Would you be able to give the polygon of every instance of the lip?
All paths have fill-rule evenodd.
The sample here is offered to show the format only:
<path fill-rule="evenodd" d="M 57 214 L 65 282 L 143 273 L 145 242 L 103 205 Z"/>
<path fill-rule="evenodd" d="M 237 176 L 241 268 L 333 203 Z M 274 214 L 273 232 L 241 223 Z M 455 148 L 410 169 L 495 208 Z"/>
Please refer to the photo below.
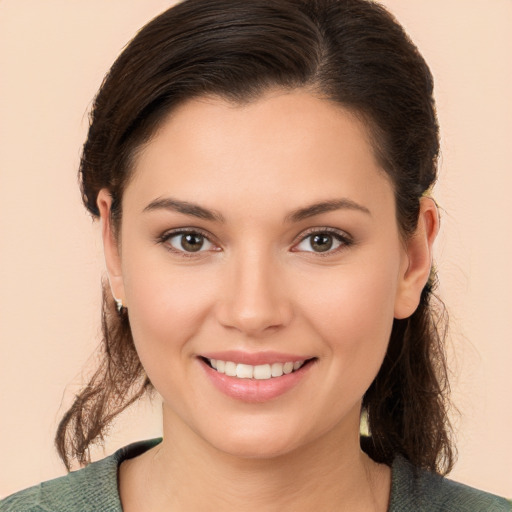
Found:
<path fill-rule="evenodd" d="M 264 364 L 281 363 L 303 361 L 315 357 L 311 355 L 302 355 L 269 351 L 265 351 L 254 353 L 245 352 L 245 351 L 230 350 L 228 351 L 201 353 L 200 356 L 209 359 L 215 359 L 225 361 L 231 361 L 237 363 L 246 364 L 255 366 Z"/>
<path fill-rule="evenodd" d="M 296 387 L 306 376 L 311 368 L 315 365 L 315 361 L 310 361 L 299 369 L 289 374 L 285 374 L 281 376 L 264 380 L 252 379 L 242 379 L 225 375 L 212 368 L 199 356 L 198 361 L 201 367 L 212 384 L 221 392 L 229 397 L 243 402 L 254 403 L 260 403 L 269 401 L 277 398 Z M 269 354 L 255 354 L 250 357 L 243 360 L 239 358 L 231 358 L 223 359 L 228 354 L 225 352 L 221 353 L 217 353 L 218 357 L 207 355 L 201 357 L 218 359 L 236 362 L 244 364 L 268 364 L 268 361 L 277 362 L 286 362 L 303 360 L 309 358 L 284 359 L 280 360 L 272 359 L 262 359 L 256 358 L 256 355 L 266 358 Z M 244 362 L 249 360 L 253 361 L 257 359 L 257 363 Z M 272 353 L 274 358 L 276 353 Z"/>

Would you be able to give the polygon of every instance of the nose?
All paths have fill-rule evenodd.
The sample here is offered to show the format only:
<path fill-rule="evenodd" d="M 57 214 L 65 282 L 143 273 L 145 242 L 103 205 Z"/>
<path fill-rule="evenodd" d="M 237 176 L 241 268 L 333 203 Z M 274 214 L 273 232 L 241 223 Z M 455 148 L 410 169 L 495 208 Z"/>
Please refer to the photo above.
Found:
<path fill-rule="evenodd" d="M 220 323 L 227 328 L 235 329 L 248 336 L 253 337 L 263 336 L 289 324 L 292 317 L 292 307 L 290 297 L 287 296 L 287 289 L 282 269 L 280 273 L 279 264 L 263 254 L 253 254 L 238 257 L 236 262 L 230 262 L 229 270 L 224 277 L 224 284 L 217 308 L 217 316 Z"/>

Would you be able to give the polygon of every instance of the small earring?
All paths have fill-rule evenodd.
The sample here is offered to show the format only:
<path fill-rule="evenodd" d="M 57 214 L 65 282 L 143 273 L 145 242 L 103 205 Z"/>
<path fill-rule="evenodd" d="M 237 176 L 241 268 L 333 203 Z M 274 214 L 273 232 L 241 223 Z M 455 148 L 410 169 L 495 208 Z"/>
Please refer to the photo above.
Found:
<path fill-rule="evenodd" d="M 122 299 L 118 299 L 114 297 L 114 300 L 116 304 L 117 312 L 120 314 L 124 306 L 123 305 Z"/>

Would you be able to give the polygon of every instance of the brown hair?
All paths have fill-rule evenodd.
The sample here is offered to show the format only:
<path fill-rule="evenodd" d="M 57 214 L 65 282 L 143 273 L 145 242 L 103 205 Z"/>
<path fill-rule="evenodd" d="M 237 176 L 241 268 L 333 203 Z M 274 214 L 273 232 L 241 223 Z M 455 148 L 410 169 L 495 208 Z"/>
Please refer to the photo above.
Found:
<path fill-rule="evenodd" d="M 438 128 L 433 97 L 433 78 L 424 60 L 396 20 L 379 4 L 364 0 L 187 0 L 169 9 L 145 26 L 115 61 L 96 96 L 80 166 L 80 180 L 84 204 L 94 217 L 99 215 L 96 200 L 100 188 L 108 187 L 113 199 L 111 215 L 115 228 L 121 223 L 123 191 L 132 173 L 132 162 L 138 148 L 152 137 L 163 118 L 180 102 L 202 95 L 217 95 L 235 102 L 253 101 L 270 88 L 305 88 L 340 104 L 360 116 L 368 127 L 379 162 L 394 184 L 398 226 L 405 239 L 416 229 L 420 199 L 436 180 L 439 147 Z M 441 302 L 436 302 L 433 292 L 434 275 L 423 290 L 419 307 L 410 318 L 394 321 L 387 354 L 379 373 L 364 396 L 363 407 L 368 415 L 370 436 L 362 439 L 362 447 L 375 460 L 389 464 L 400 454 L 417 466 L 447 474 L 454 462 L 447 411 L 448 382 L 443 343 L 446 323 Z M 56 443 L 60 455 L 69 469 L 71 457 L 83 464 L 89 462 L 89 445 L 102 440 L 106 429 L 115 416 L 152 388 L 135 350 L 126 309 L 117 314 L 113 300 L 104 285 L 102 360 L 95 374 L 78 396 L 58 427 Z"/>

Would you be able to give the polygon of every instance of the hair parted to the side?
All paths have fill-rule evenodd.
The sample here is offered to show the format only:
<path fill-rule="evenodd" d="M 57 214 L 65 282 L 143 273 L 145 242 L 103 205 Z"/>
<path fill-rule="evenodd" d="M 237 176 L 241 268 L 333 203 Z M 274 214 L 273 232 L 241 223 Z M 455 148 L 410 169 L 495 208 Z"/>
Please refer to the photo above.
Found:
<path fill-rule="evenodd" d="M 367 126 L 377 158 L 394 185 L 398 225 L 404 240 L 413 234 L 417 224 L 420 200 L 436 181 L 439 140 L 433 93 L 433 79 L 426 63 L 397 21 L 380 4 L 363 0 L 185 0 L 161 14 L 142 29 L 116 60 L 97 94 L 90 118 L 90 126 L 80 165 L 80 180 L 84 204 L 94 217 L 98 217 L 97 196 L 100 189 L 108 187 L 113 199 L 111 215 L 115 229 L 122 223 L 122 196 L 133 170 L 133 161 L 140 146 L 148 141 L 171 110 L 188 99 L 204 95 L 217 95 L 237 103 L 253 101 L 270 89 L 303 89 L 341 105 L 362 118 Z M 395 320 L 384 364 L 362 400 L 368 416 L 370 436 L 362 439 L 362 447 L 374 460 L 390 464 L 398 453 L 416 465 L 445 474 L 452 468 L 455 458 L 448 418 L 448 384 L 444 348 L 446 321 L 442 305 L 433 294 L 434 274 L 422 293 L 420 305 L 409 319 Z M 129 323 L 129 312 L 117 313 L 109 289 L 103 287 L 103 352 L 100 366 L 61 421 L 55 441 L 60 455 L 68 468 L 73 457 L 83 464 L 89 462 L 89 445 L 100 441 L 114 417 L 152 388 L 135 351 Z"/>

